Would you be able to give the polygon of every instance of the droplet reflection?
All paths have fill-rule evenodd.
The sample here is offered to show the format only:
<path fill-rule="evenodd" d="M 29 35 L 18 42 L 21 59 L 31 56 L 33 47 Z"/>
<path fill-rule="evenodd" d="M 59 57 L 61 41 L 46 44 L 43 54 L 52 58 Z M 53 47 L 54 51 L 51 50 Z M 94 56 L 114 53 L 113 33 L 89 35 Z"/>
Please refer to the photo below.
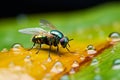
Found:
<path fill-rule="evenodd" d="M 112 69 L 116 70 L 120 69 L 120 57 L 119 59 L 115 59 L 113 62 L 113 64 Z"/>
<path fill-rule="evenodd" d="M 18 43 L 16 43 L 12 46 L 12 50 L 14 51 L 14 54 L 20 54 L 20 50 L 22 49 L 22 45 Z"/>
<path fill-rule="evenodd" d="M 111 32 L 113 33 L 110 33 L 108 37 L 110 38 L 112 42 L 116 42 L 120 41 L 120 33 L 116 32 Z"/>
<path fill-rule="evenodd" d="M 52 60 L 52 58 L 50 57 L 48 57 L 47 62 L 51 62 Z"/>
<path fill-rule="evenodd" d="M 102 77 L 100 75 L 96 75 L 94 78 L 94 80 L 102 80 Z"/>
<path fill-rule="evenodd" d="M 86 49 L 88 54 L 93 54 L 97 53 L 97 52 L 94 46 L 92 45 L 88 45 Z"/>
<path fill-rule="evenodd" d="M 91 65 L 97 65 L 99 61 L 95 58 L 94 58 L 91 63 Z"/>
<path fill-rule="evenodd" d="M 59 73 L 63 72 L 65 68 L 61 62 L 57 61 L 53 66 L 51 70 L 51 72 L 55 73 Z"/>
<path fill-rule="evenodd" d="M 22 45 L 18 43 L 14 43 L 16 44 L 13 44 L 12 48 L 13 48 L 17 49 L 22 47 Z"/>
<path fill-rule="evenodd" d="M 68 75 L 65 75 L 61 77 L 60 80 L 70 80 Z"/>
<path fill-rule="evenodd" d="M 69 74 L 74 74 L 75 72 L 74 68 L 72 68 L 69 72 Z"/>
<path fill-rule="evenodd" d="M 73 68 L 79 67 L 79 65 L 78 61 L 74 61 L 72 65 Z"/>
<path fill-rule="evenodd" d="M 4 48 L 0 51 L 3 52 L 8 52 L 8 49 L 6 48 Z"/>

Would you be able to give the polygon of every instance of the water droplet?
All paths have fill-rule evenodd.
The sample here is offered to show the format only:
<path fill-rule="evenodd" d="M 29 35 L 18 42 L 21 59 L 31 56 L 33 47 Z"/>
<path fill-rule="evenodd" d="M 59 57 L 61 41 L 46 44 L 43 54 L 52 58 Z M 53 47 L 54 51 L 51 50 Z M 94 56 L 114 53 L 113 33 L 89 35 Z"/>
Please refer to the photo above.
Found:
<path fill-rule="evenodd" d="M 51 74 L 49 73 L 47 73 L 43 78 L 42 80 L 51 80 L 52 78 Z"/>
<path fill-rule="evenodd" d="M 87 50 L 95 50 L 95 47 L 94 46 L 90 44 L 90 45 L 87 46 Z"/>
<path fill-rule="evenodd" d="M 65 75 L 61 77 L 60 80 L 70 80 L 68 75 Z"/>
<path fill-rule="evenodd" d="M 81 61 L 85 60 L 85 56 L 83 55 L 81 55 L 80 58 L 80 60 L 83 60 Z"/>
<path fill-rule="evenodd" d="M 94 58 L 91 63 L 91 65 L 96 65 L 100 62 L 95 58 Z"/>
<path fill-rule="evenodd" d="M 95 73 L 99 73 L 100 72 L 100 68 L 98 67 L 96 67 L 94 71 Z"/>
<path fill-rule="evenodd" d="M 3 52 L 8 52 L 8 49 L 6 48 L 4 48 L 0 51 Z"/>
<path fill-rule="evenodd" d="M 50 57 L 48 57 L 47 61 L 50 62 L 52 61 L 52 58 Z"/>
<path fill-rule="evenodd" d="M 111 42 L 116 42 L 120 41 L 120 33 L 116 32 L 113 32 L 109 34 L 109 38 L 113 41 Z"/>
<path fill-rule="evenodd" d="M 74 68 L 72 68 L 69 72 L 69 74 L 74 74 L 75 72 Z"/>
<path fill-rule="evenodd" d="M 28 63 L 31 62 L 31 56 L 27 55 L 29 56 L 27 56 L 24 58 L 24 62 Z"/>
<path fill-rule="evenodd" d="M 17 49 L 22 47 L 22 45 L 18 43 L 14 43 L 16 44 L 13 44 L 12 48 L 13 48 Z"/>
<path fill-rule="evenodd" d="M 94 80 L 102 80 L 102 77 L 99 75 L 95 75 Z"/>
<path fill-rule="evenodd" d="M 61 62 L 57 61 L 53 66 L 51 70 L 51 72 L 55 73 L 59 73 L 63 72 L 65 68 Z"/>
<path fill-rule="evenodd" d="M 12 50 L 13 50 L 15 54 L 20 54 L 20 51 L 22 47 L 22 45 L 18 43 L 16 43 L 12 46 Z"/>
<path fill-rule="evenodd" d="M 78 61 L 74 61 L 72 65 L 73 68 L 79 67 L 79 65 Z"/>
<path fill-rule="evenodd" d="M 114 53 L 115 52 L 113 48 L 111 51 L 111 53 Z"/>
<path fill-rule="evenodd" d="M 88 55 L 89 54 L 93 54 L 97 53 L 97 52 L 94 46 L 92 45 L 88 45 L 86 50 L 87 50 Z"/>
<path fill-rule="evenodd" d="M 115 53 L 116 49 L 115 45 L 113 45 L 111 51 L 111 53 Z"/>
<path fill-rule="evenodd" d="M 112 69 L 116 70 L 119 69 L 120 69 L 120 59 L 115 59 L 113 63 Z"/>

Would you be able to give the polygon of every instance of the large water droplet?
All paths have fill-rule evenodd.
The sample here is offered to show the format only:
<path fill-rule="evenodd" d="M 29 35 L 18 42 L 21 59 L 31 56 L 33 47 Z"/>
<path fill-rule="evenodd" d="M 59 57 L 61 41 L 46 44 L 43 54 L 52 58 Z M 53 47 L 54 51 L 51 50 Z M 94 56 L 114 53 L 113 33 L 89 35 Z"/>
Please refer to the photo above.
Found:
<path fill-rule="evenodd" d="M 95 58 L 94 58 L 91 63 L 91 65 L 96 65 L 100 62 Z"/>
<path fill-rule="evenodd" d="M 61 77 L 60 80 L 70 80 L 68 75 L 65 75 Z"/>
<path fill-rule="evenodd" d="M 15 54 L 19 54 L 22 47 L 22 45 L 18 43 L 16 43 L 12 46 L 12 50 L 13 50 Z"/>
<path fill-rule="evenodd" d="M 59 73 L 63 72 L 65 68 L 61 62 L 57 61 L 53 66 L 51 70 L 51 72 L 55 73 Z"/>
<path fill-rule="evenodd" d="M 22 45 L 18 43 L 14 43 L 16 44 L 13 44 L 12 48 L 13 48 L 17 49 L 22 47 Z"/>
<path fill-rule="evenodd" d="M 120 57 L 119 59 L 115 59 L 113 62 L 112 70 L 113 69 L 115 70 L 120 69 Z"/>
<path fill-rule="evenodd" d="M 74 61 L 72 65 L 73 68 L 79 67 L 79 65 L 78 61 Z"/>
<path fill-rule="evenodd" d="M 120 41 L 120 33 L 116 32 L 113 32 L 109 34 L 109 38 L 110 38 L 112 42 L 116 42 Z"/>
<path fill-rule="evenodd" d="M 88 45 L 86 49 L 88 54 L 93 54 L 97 53 L 97 52 L 94 46 L 92 45 Z"/>

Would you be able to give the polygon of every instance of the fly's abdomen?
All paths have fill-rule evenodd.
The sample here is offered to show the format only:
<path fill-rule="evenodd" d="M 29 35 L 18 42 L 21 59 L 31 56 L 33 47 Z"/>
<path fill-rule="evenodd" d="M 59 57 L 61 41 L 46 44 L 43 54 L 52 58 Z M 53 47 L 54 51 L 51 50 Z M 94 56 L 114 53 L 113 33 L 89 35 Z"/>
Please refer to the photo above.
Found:
<path fill-rule="evenodd" d="M 41 44 L 45 44 L 47 41 L 47 37 L 45 36 L 34 36 L 32 40 L 34 43 Z"/>

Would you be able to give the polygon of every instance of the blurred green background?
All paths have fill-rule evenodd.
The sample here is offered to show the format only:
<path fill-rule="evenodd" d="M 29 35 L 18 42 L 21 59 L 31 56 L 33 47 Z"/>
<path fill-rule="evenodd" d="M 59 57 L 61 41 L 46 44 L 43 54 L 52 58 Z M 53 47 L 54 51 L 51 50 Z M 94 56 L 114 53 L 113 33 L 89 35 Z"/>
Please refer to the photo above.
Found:
<path fill-rule="evenodd" d="M 31 41 L 32 37 L 32 35 L 27 35 L 19 33 L 18 30 L 21 29 L 31 27 L 40 27 L 39 22 L 40 19 L 45 19 L 49 21 L 56 26 L 57 26 L 57 28 L 63 32 L 63 33 L 73 37 L 78 37 L 74 34 L 73 33 L 77 32 L 81 32 L 86 28 L 88 28 L 89 33 L 85 32 L 86 34 L 90 34 L 89 32 L 93 33 L 91 28 L 94 28 L 94 26 L 100 26 L 105 28 L 106 29 L 105 36 L 109 34 L 109 32 L 114 31 L 118 31 L 120 30 L 118 26 L 116 29 L 111 29 L 115 26 L 113 25 L 119 25 L 120 19 L 120 4 L 118 3 L 107 3 L 109 4 L 105 4 L 101 5 L 88 9 L 80 11 L 78 9 L 77 11 L 65 12 L 48 13 L 42 14 L 44 13 L 38 14 L 30 14 L 32 15 L 21 14 L 16 17 L 6 18 L 1 18 L 0 21 L 0 50 L 2 50 L 4 48 L 8 48 L 8 49 L 15 43 L 21 43 L 24 47 L 28 48 L 31 47 L 32 43 Z M 81 39 L 82 38 L 86 35 L 83 35 L 85 34 L 79 35 Z M 110 26 L 114 26 L 112 27 L 110 29 Z M 99 27 L 98 29 L 96 28 L 99 32 Z M 97 35 L 96 37 L 98 37 Z"/>

